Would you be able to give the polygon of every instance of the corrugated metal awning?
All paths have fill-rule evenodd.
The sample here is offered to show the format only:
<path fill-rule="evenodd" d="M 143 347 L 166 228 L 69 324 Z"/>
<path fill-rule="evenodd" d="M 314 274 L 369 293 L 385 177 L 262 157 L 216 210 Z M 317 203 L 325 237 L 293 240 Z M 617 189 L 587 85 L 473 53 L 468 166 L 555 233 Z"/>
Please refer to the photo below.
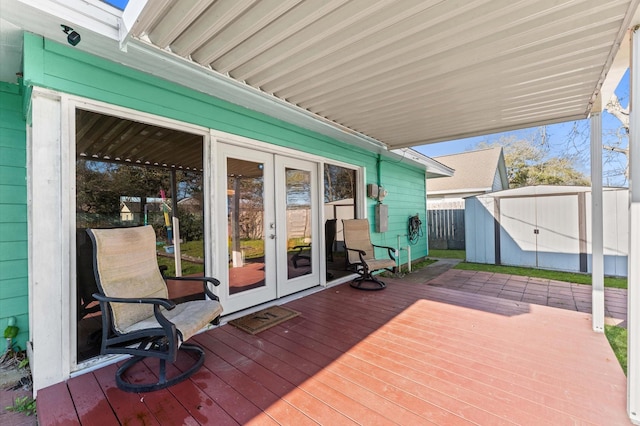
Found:
<path fill-rule="evenodd" d="M 389 1 L 354 0 L 313 1 L 163 0 L 147 3 L 130 32 L 133 37 L 225 75 L 331 121 L 396 148 L 547 123 L 584 118 L 588 116 L 638 4 L 638 0 L 522 0 L 431 1 L 419 0 Z"/>
<path fill-rule="evenodd" d="M 628 47 L 621 48 L 629 29 L 640 22 L 637 11 L 640 0 L 303 0 L 130 0 L 123 14 L 97 0 L 48 0 L 41 2 L 6 0 L 0 3 L 0 35 L 14 34 L 15 26 L 66 44 L 66 35 L 60 31 L 60 23 L 72 24 L 83 36 L 76 48 L 274 117 L 377 152 L 411 146 L 583 118 L 599 108 L 598 96 L 610 94 L 629 61 L 623 57 Z M 14 55 L 6 55 L 9 62 L 0 68 L 4 75 L 19 67 Z M 13 46 L 0 45 L 0 53 L 12 52 Z"/>

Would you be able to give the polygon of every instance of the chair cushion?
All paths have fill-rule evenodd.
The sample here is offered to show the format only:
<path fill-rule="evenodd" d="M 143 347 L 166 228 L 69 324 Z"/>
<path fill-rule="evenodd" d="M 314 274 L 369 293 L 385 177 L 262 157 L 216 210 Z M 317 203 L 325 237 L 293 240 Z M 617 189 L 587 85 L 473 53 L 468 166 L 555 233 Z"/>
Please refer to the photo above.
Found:
<path fill-rule="evenodd" d="M 172 310 L 161 309 L 162 314 L 170 321 L 175 324 L 176 328 L 182 335 L 182 341 L 186 341 L 222 313 L 223 309 L 221 305 L 218 301 L 208 300 L 198 300 L 179 304 Z M 161 327 L 154 315 L 150 317 L 142 320 L 126 328 L 123 332 L 131 332 L 137 330 Z"/>
<path fill-rule="evenodd" d="M 157 261 L 155 232 L 151 226 L 110 229 L 92 229 L 91 233 L 95 241 L 96 257 L 96 267 L 99 274 L 98 284 L 106 296 L 126 298 L 168 298 L 168 290 L 158 267 Z M 153 306 L 146 304 L 133 304 L 111 303 L 114 325 L 117 330 L 122 332 L 135 323 L 149 317 L 153 316 Z"/>
<path fill-rule="evenodd" d="M 372 259 L 370 260 L 366 260 L 367 267 L 369 268 L 369 271 L 373 271 L 381 269 L 390 268 L 392 268 L 396 266 L 396 262 L 394 260 L 390 259 Z"/>
<path fill-rule="evenodd" d="M 375 254 L 373 246 L 370 239 L 369 221 L 366 219 L 352 219 L 348 220 L 343 220 L 344 240 L 346 248 L 365 251 L 366 255 L 362 256 L 366 259 L 375 259 Z M 360 263 L 360 258 L 357 252 L 349 250 L 347 254 L 349 263 L 353 264 Z"/>

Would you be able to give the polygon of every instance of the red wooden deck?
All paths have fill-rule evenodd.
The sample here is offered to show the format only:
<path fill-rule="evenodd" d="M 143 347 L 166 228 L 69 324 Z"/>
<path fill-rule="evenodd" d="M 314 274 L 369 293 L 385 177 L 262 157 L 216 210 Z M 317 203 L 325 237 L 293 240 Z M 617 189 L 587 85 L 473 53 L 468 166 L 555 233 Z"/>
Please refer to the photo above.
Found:
<path fill-rule="evenodd" d="M 143 394 L 124 393 L 115 387 L 113 365 L 37 392 L 38 416 L 40 425 L 63 424 L 164 424 L 296 424 L 403 424 L 476 424 L 487 425 L 514 424 L 549 425 L 578 424 L 615 425 L 630 424 L 626 415 L 626 379 L 604 335 L 592 332 L 589 314 L 404 281 L 387 279 L 388 288 L 379 292 L 364 292 L 341 285 L 286 304 L 302 315 L 254 336 L 226 324 L 194 338 L 208 351 L 205 366 L 191 379 L 165 390 Z M 135 377 L 149 376 L 151 370 L 140 368 Z M 176 368 L 185 367 L 180 360 Z"/>

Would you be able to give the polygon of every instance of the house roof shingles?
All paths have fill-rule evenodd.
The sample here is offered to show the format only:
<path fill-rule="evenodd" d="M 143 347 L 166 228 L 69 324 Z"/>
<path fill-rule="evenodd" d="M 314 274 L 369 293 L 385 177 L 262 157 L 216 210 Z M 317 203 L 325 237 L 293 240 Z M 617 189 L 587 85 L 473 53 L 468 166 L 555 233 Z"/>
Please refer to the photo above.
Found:
<path fill-rule="evenodd" d="M 455 170 L 454 175 L 450 177 L 446 177 L 429 180 L 428 188 L 430 192 L 443 192 L 456 191 L 464 189 L 469 189 L 492 188 L 498 166 L 502 148 L 500 147 L 484 149 L 437 157 L 432 157 L 437 161 Z"/>

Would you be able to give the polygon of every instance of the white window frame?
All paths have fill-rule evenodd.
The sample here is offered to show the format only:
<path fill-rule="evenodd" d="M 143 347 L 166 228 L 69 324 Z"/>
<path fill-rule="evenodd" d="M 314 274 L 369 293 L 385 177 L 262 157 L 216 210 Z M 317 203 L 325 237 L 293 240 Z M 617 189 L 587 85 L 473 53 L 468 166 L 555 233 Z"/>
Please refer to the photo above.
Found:
<path fill-rule="evenodd" d="M 27 175 L 29 239 L 29 294 L 30 340 L 29 344 L 30 362 L 33 371 L 34 393 L 45 387 L 65 380 L 77 373 L 101 366 L 119 357 L 100 357 L 77 363 L 76 281 L 75 242 L 75 188 L 75 113 L 77 108 L 199 135 L 203 138 L 204 192 L 211 192 L 211 155 L 209 129 L 130 109 L 36 87 L 32 90 L 31 103 L 31 127 L 27 136 Z M 207 213 L 205 223 L 205 237 L 213 244 L 212 232 L 214 215 L 210 198 L 205 196 L 204 208 Z M 207 274 L 212 274 L 212 246 L 205 246 Z"/>

